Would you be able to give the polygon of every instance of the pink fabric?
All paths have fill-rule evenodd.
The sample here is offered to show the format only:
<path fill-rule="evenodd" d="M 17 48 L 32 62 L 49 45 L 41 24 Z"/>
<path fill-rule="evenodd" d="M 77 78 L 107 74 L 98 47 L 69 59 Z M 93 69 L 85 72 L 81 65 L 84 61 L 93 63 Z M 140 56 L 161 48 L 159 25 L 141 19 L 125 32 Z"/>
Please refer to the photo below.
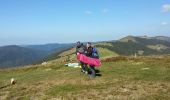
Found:
<path fill-rule="evenodd" d="M 93 58 L 88 57 L 82 54 L 78 53 L 77 56 L 77 58 L 78 60 L 90 65 L 93 65 L 97 67 L 101 66 L 101 61 L 99 59 Z"/>

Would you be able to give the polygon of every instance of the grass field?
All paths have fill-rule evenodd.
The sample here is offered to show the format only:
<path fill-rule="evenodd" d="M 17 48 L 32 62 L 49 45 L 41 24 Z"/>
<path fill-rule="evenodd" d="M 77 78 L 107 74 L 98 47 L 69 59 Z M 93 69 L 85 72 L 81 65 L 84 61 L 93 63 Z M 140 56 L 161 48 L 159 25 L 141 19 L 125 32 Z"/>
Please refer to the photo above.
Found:
<path fill-rule="evenodd" d="M 104 58 L 113 57 L 114 55 L 114 57 L 118 56 L 118 54 L 105 48 L 103 48 L 99 47 L 98 50 L 100 58 Z"/>
<path fill-rule="evenodd" d="M 95 79 L 91 79 L 86 75 L 80 72 L 80 69 L 73 68 L 69 68 L 64 66 L 64 62 L 60 62 L 60 63 L 56 60 L 48 62 L 47 65 L 38 65 L 30 66 L 23 68 L 10 69 L 0 70 L 0 100 L 47 100 L 45 99 L 53 100 L 57 99 L 72 100 L 79 100 L 83 99 L 84 100 L 88 99 L 95 100 L 170 100 L 170 57 L 168 56 L 157 57 L 156 55 L 152 57 L 141 57 L 137 58 L 125 57 L 114 57 L 109 59 L 103 60 L 102 65 L 99 69 L 101 76 L 97 76 Z M 9 85 L 11 77 L 17 79 L 17 84 L 13 85 Z"/>

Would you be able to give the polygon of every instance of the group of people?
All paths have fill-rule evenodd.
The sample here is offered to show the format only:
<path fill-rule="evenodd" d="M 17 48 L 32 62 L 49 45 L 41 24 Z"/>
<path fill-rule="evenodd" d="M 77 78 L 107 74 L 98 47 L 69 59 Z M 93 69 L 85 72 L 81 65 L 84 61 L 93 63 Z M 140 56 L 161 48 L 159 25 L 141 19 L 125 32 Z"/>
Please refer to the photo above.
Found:
<path fill-rule="evenodd" d="M 95 49 L 89 41 L 85 46 L 83 43 L 82 43 L 78 41 L 76 44 L 76 55 L 79 53 L 91 58 L 97 58 L 98 59 L 99 58 L 98 53 L 96 49 L 96 47 Z M 79 61 L 79 63 L 81 67 L 81 72 L 82 72 L 89 75 L 91 79 L 92 78 L 95 78 L 96 74 L 95 66 L 93 65 L 87 65 L 89 64 L 82 62 L 84 61 Z"/>

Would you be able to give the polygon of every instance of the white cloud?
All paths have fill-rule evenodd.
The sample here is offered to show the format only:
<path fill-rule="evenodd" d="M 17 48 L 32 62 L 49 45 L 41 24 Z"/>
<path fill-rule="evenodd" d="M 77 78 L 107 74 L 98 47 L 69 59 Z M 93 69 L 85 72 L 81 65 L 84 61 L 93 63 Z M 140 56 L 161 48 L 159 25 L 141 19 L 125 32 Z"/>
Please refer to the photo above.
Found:
<path fill-rule="evenodd" d="M 105 14 L 109 12 L 109 10 L 105 8 L 106 9 L 102 9 L 101 12 L 101 13 Z"/>
<path fill-rule="evenodd" d="M 170 12 L 170 4 L 164 4 L 162 7 L 162 12 L 166 12 L 164 13 Z"/>
<path fill-rule="evenodd" d="M 168 23 L 166 22 L 162 22 L 161 25 L 164 26 L 168 25 Z"/>
<path fill-rule="evenodd" d="M 90 15 L 94 13 L 91 11 L 85 11 L 86 16 L 87 15 Z"/>

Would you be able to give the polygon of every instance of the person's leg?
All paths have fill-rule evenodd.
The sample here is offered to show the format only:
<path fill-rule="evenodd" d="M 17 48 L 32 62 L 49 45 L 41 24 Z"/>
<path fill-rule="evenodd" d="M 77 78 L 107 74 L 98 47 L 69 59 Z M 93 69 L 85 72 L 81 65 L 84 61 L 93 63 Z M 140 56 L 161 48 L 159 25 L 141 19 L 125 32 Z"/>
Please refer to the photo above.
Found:
<path fill-rule="evenodd" d="M 90 76 L 91 78 L 95 78 L 96 75 L 95 68 L 94 66 L 90 66 Z"/>
<path fill-rule="evenodd" d="M 84 64 L 83 68 L 86 74 L 88 74 L 88 69 L 87 64 L 84 63 Z"/>
<path fill-rule="evenodd" d="M 84 63 L 80 61 L 79 62 L 79 63 L 81 67 L 81 72 L 85 72 L 84 69 Z"/>
<path fill-rule="evenodd" d="M 85 63 L 80 61 L 81 69 L 82 72 L 88 74 L 88 68 L 86 63 L 85 65 Z"/>

